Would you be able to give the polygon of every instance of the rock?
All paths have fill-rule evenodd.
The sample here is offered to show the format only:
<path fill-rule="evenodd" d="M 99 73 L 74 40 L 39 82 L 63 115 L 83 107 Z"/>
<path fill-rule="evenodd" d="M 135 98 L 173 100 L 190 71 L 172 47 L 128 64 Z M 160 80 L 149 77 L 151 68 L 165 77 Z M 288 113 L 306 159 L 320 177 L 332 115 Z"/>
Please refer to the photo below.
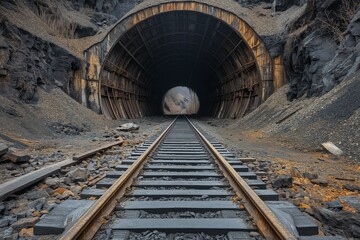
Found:
<path fill-rule="evenodd" d="M 10 221 L 9 220 L 9 219 L 5 217 L 6 218 L 1 218 L 0 221 L 0 228 L 6 227 L 9 226 Z"/>
<path fill-rule="evenodd" d="M 357 191 L 360 192 L 360 187 L 355 185 L 345 184 L 343 187 L 348 190 L 351 191 L 355 191 L 353 192 Z"/>
<path fill-rule="evenodd" d="M 344 236 L 348 238 L 360 238 L 360 213 L 353 213 L 345 211 L 340 211 L 336 212 L 329 209 L 318 207 L 313 207 L 315 219 L 316 218 L 329 228 L 331 232 Z"/>
<path fill-rule="evenodd" d="M 8 146 L 5 144 L 4 143 L 0 143 L 0 157 L 8 152 Z"/>
<path fill-rule="evenodd" d="M 49 186 L 49 187 L 54 189 L 58 187 L 59 187 L 60 183 L 60 180 L 56 178 L 53 178 L 49 177 L 45 179 L 45 184 Z"/>
<path fill-rule="evenodd" d="M 308 172 L 306 172 L 301 175 L 305 178 L 311 179 L 309 180 L 317 179 L 318 177 L 318 175 L 317 174 L 313 174 Z"/>
<path fill-rule="evenodd" d="M 18 149 L 12 148 L 10 148 L 8 152 L 1 158 L 4 160 L 11 161 L 15 163 L 23 163 L 28 162 L 31 158 L 30 156 L 26 154 L 22 151 Z"/>
<path fill-rule="evenodd" d="M 323 187 L 328 186 L 328 181 L 325 179 L 313 179 L 310 181 L 314 184 L 320 185 L 321 186 L 325 186 Z"/>
<path fill-rule="evenodd" d="M 70 191 L 74 193 L 79 194 L 82 190 L 83 188 L 80 186 L 72 186 L 71 188 L 70 186 Z"/>
<path fill-rule="evenodd" d="M 43 208 L 44 208 L 45 211 L 51 211 L 57 204 L 56 205 L 56 200 L 52 199 L 53 200 L 48 200 L 45 204 Z"/>
<path fill-rule="evenodd" d="M 330 202 L 325 202 L 324 205 L 329 209 L 331 209 L 337 211 L 342 210 L 343 206 L 341 202 L 338 200 L 334 200 Z"/>
<path fill-rule="evenodd" d="M 65 190 L 61 196 L 60 199 L 65 199 L 71 196 L 74 196 L 74 193 L 73 192 L 69 190 Z"/>
<path fill-rule="evenodd" d="M 132 123 L 125 123 L 127 124 L 122 124 L 120 127 L 116 128 L 116 130 L 121 131 L 127 132 L 135 130 L 138 130 L 139 129 L 139 125 Z"/>
<path fill-rule="evenodd" d="M 18 165 L 22 168 L 26 168 L 29 167 L 29 163 L 25 163 Z"/>
<path fill-rule="evenodd" d="M 32 191 L 26 194 L 26 198 L 29 200 L 35 200 L 41 198 L 48 198 L 50 197 L 46 190 L 42 189 L 38 189 L 40 190 Z"/>
<path fill-rule="evenodd" d="M 302 175 L 299 169 L 295 167 L 293 167 L 290 172 L 291 176 L 294 177 L 301 178 L 302 176 Z"/>
<path fill-rule="evenodd" d="M 342 202 L 352 208 L 358 209 L 357 210 L 360 214 L 360 196 L 341 196 L 340 195 L 339 200 Z"/>
<path fill-rule="evenodd" d="M 276 188 L 291 187 L 292 186 L 292 182 L 293 180 L 291 176 L 292 175 L 284 174 L 282 175 L 281 175 L 276 179 L 273 181 L 272 185 L 275 189 Z"/>
<path fill-rule="evenodd" d="M 34 236 L 34 232 L 33 228 L 23 228 L 19 233 L 19 237 L 27 238 L 32 237 Z"/>
<path fill-rule="evenodd" d="M 40 211 L 43 207 L 46 202 L 46 198 L 44 197 L 45 198 L 41 198 L 36 200 L 29 203 L 28 206 L 31 209 L 33 209 L 37 211 Z"/>
<path fill-rule="evenodd" d="M 13 228 L 10 227 L 10 228 L 5 229 L 3 233 L 4 234 L 4 238 L 7 239 L 18 239 L 16 238 L 7 238 L 12 236 L 10 235 L 12 235 L 14 231 L 13 232 Z"/>
<path fill-rule="evenodd" d="M 83 182 L 87 180 L 88 172 L 89 171 L 85 168 L 77 168 L 73 170 L 68 173 L 67 176 L 69 176 L 72 180 L 76 182 L 80 181 L 84 181 Z"/>
<path fill-rule="evenodd" d="M 343 155 L 344 154 L 342 150 L 335 145 L 334 143 L 330 142 L 325 142 L 327 143 L 322 143 L 322 146 L 328 151 L 334 155 L 339 156 Z"/>
<path fill-rule="evenodd" d="M 66 188 L 59 188 L 55 189 L 55 190 L 51 192 L 51 195 L 62 195 L 66 190 Z"/>
<path fill-rule="evenodd" d="M 12 224 L 11 227 L 15 229 L 27 228 L 32 227 L 39 221 L 39 217 L 30 217 L 28 218 L 23 218 Z"/>

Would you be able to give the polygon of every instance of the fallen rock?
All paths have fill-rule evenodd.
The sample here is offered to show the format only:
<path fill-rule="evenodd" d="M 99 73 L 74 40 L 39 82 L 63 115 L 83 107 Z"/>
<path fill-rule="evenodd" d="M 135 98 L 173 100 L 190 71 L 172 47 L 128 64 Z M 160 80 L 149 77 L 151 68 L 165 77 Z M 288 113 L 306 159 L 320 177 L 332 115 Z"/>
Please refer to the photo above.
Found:
<path fill-rule="evenodd" d="M 88 174 L 88 170 L 85 168 L 76 168 L 75 170 L 71 171 L 67 174 L 72 180 L 76 182 L 79 181 L 86 181 L 87 179 Z"/>
<path fill-rule="evenodd" d="M 354 213 L 343 211 L 336 212 L 329 209 L 318 207 L 313 207 L 314 213 L 315 218 L 322 222 L 325 225 L 334 233 L 344 236 L 348 238 L 355 238 L 355 239 L 360 237 L 360 213 Z"/>
<path fill-rule="evenodd" d="M 28 218 L 23 218 L 12 224 L 11 227 L 15 229 L 19 229 L 32 227 L 39 221 L 39 217 L 30 217 Z"/>
<path fill-rule="evenodd" d="M 26 238 L 35 236 L 34 235 L 34 229 L 32 228 L 26 228 L 22 229 L 19 233 L 19 237 Z"/>
<path fill-rule="evenodd" d="M 56 178 L 57 179 L 49 177 L 45 179 L 45 184 L 51 188 L 55 189 L 55 188 L 59 187 L 60 183 L 60 180 Z"/>
<path fill-rule="evenodd" d="M 301 175 L 305 178 L 309 178 L 307 179 L 313 180 L 318 178 L 318 175 L 316 174 L 311 173 L 307 172 L 306 172 Z"/>
<path fill-rule="evenodd" d="M 276 178 L 272 184 L 273 187 L 276 188 L 290 187 L 292 186 L 293 178 L 292 179 L 291 175 L 287 174 L 282 174 L 284 175 L 280 175 L 277 179 Z"/>
<path fill-rule="evenodd" d="M 26 154 L 22 151 L 18 149 L 12 148 L 10 148 L 8 152 L 2 157 L 2 160 L 7 161 L 11 161 L 15 163 L 21 163 L 30 162 L 28 161 L 32 158 L 30 156 Z"/>
<path fill-rule="evenodd" d="M 65 199 L 71 196 L 74 196 L 74 193 L 73 192 L 69 190 L 65 190 L 61 196 L 60 199 Z"/>
<path fill-rule="evenodd" d="M 341 196 L 340 195 L 339 200 L 350 207 L 354 208 L 355 210 L 356 208 L 359 213 L 360 213 L 360 196 Z"/>
<path fill-rule="evenodd" d="M 327 143 L 322 143 L 322 145 L 325 149 L 331 153 L 336 156 L 340 156 L 344 154 L 342 150 L 335 145 L 334 143 L 330 142 L 325 142 Z"/>
<path fill-rule="evenodd" d="M 139 125 L 132 123 L 125 123 L 127 124 L 122 124 L 120 127 L 116 128 L 116 130 L 121 131 L 127 132 L 135 130 L 138 130 L 139 129 Z"/>
<path fill-rule="evenodd" d="M 40 198 L 48 198 L 50 197 L 47 191 L 43 189 L 38 189 L 40 190 L 32 191 L 26 194 L 26 198 L 29 200 L 36 200 Z"/>
<path fill-rule="evenodd" d="M 8 146 L 5 144 L 4 143 L 0 143 L 0 157 L 8 152 Z"/>
<path fill-rule="evenodd" d="M 332 209 L 333 210 L 338 211 L 343 209 L 343 207 L 342 203 L 338 200 L 332 200 L 334 201 L 326 202 L 324 204 L 328 209 Z"/>
<path fill-rule="evenodd" d="M 7 227 L 9 224 L 10 220 L 7 218 L 3 218 L 1 219 L 0 220 L 0 228 Z"/>
<path fill-rule="evenodd" d="M 13 240 L 18 239 L 17 234 L 14 234 L 14 231 L 11 227 L 6 229 L 3 232 L 3 236 L 4 240 Z"/>
<path fill-rule="evenodd" d="M 291 176 L 294 177 L 301 178 L 302 176 L 302 175 L 299 169 L 295 167 L 293 167 L 290 172 Z"/>
<path fill-rule="evenodd" d="M 44 197 L 39 199 L 38 199 L 28 203 L 28 205 L 29 209 L 33 209 L 37 211 L 40 211 L 42 209 L 46 202 L 46 198 Z"/>
<path fill-rule="evenodd" d="M 360 192 L 360 187 L 355 185 L 346 184 L 345 183 L 344 188 L 350 191 L 355 191 L 353 192 L 357 191 Z"/>
<path fill-rule="evenodd" d="M 323 187 L 328 186 L 328 181 L 325 179 L 313 179 L 310 181 L 314 184 L 320 185 L 321 186 L 325 186 Z"/>

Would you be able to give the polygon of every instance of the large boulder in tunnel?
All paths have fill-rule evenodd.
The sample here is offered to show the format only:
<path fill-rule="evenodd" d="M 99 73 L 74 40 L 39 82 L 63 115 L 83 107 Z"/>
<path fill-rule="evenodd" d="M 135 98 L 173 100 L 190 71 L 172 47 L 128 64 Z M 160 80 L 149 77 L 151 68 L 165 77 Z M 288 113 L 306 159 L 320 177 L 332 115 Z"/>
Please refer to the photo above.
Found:
<path fill-rule="evenodd" d="M 174 88 L 169 90 L 165 95 L 163 101 L 163 110 L 164 114 L 168 115 L 187 114 L 195 114 L 198 112 L 200 105 L 199 100 L 195 92 L 192 90 L 186 87 L 176 87 Z"/>

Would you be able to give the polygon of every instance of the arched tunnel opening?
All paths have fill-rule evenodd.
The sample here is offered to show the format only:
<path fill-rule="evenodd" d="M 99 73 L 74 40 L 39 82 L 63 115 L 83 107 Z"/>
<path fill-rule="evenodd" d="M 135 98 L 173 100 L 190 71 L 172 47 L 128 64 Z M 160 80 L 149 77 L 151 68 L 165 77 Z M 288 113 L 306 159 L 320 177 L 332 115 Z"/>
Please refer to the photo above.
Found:
<path fill-rule="evenodd" d="M 201 103 L 198 114 L 220 118 L 238 118 L 253 110 L 261 104 L 263 97 L 263 82 L 260 73 L 257 59 L 254 53 L 254 47 L 249 47 L 249 39 L 245 39 L 233 26 L 214 16 L 200 12 L 182 10 L 184 11 L 168 11 L 145 18 L 123 32 L 113 45 L 104 59 L 99 75 L 100 81 L 100 107 L 103 114 L 109 118 L 117 119 L 124 118 L 134 118 L 151 115 L 162 114 L 162 98 L 168 90 L 176 86 L 187 86 L 196 92 Z"/>

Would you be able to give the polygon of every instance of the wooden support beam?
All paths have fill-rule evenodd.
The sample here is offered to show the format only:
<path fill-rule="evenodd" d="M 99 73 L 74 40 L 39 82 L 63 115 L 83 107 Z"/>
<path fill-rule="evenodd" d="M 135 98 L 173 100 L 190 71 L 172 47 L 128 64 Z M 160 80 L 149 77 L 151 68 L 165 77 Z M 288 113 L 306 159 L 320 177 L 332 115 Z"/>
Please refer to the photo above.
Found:
<path fill-rule="evenodd" d="M 148 72 L 147 69 L 144 68 L 144 67 L 138 60 L 127 48 L 120 40 L 118 43 L 128 54 L 138 65 L 138 67 L 139 65 L 141 69 L 151 78 L 151 76 Z"/>
<path fill-rule="evenodd" d="M 240 40 L 234 47 L 227 55 L 216 67 L 213 71 L 213 72 L 217 70 L 220 66 L 224 64 L 225 62 L 232 54 L 240 45 L 243 41 L 244 40 Z"/>

